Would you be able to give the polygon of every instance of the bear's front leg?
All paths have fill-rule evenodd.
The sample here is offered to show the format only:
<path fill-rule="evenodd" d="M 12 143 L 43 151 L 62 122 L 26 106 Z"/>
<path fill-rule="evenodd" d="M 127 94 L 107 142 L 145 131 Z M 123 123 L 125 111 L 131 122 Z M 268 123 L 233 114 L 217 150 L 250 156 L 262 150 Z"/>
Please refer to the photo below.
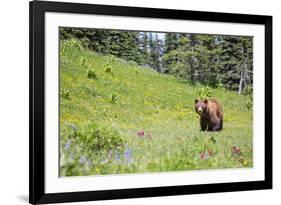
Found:
<path fill-rule="evenodd" d="M 207 124 L 205 120 L 201 117 L 200 119 L 200 123 L 201 129 L 202 131 L 206 131 L 207 129 Z"/>
<path fill-rule="evenodd" d="M 208 124 L 208 129 L 206 130 L 210 131 L 213 131 L 213 126 L 210 124 Z"/>
<path fill-rule="evenodd" d="M 215 124 L 212 128 L 212 131 L 220 131 L 221 130 L 220 126 L 221 128 L 220 123 L 217 123 L 219 124 Z"/>

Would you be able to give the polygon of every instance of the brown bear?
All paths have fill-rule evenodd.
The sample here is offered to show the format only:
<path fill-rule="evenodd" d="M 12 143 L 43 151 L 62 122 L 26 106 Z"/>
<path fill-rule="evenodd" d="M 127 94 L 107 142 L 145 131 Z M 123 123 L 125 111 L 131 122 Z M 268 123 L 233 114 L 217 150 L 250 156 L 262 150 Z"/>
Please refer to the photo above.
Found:
<path fill-rule="evenodd" d="M 221 105 L 218 101 L 214 99 L 210 99 L 208 100 L 206 99 L 202 101 L 197 99 L 195 99 L 195 108 L 196 112 L 200 115 L 200 122 L 201 130 L 204 131 L 218 131 L 222 130 L 223 126 L 223 110 Z"/>

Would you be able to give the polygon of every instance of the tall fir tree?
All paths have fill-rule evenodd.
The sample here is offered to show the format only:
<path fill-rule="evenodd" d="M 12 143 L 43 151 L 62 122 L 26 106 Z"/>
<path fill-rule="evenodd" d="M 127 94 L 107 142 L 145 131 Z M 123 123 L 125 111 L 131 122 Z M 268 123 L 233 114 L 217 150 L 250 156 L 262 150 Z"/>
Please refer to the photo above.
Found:
<path fill-rule="evenodd" d="M 252 67 L 253 61 L 253 42 L 251 37 L 227 36 L 221 36 L 222 40 L 221 47 L 222 51 L 221 60 L 224 68 L 220 71 L 224 74 L 223 77 L 223 83 L 226 87 L 230 89 L 235 90 L 239 93 L 242 93 L 247 86 L 252 84 L 253 78 L 253 65 Z"/>
<path fill-rule="evenodd" d="M 148 46 L 148 37 L 147 32 L 140 32 L 139 35 L 138 40 L 139 38 L 139 44 L 138 42 L 140 52 L 141 54 L 141 63 L 139 64 L 143 65 L 146 65 L 147 67 L 149 59 Z"/>

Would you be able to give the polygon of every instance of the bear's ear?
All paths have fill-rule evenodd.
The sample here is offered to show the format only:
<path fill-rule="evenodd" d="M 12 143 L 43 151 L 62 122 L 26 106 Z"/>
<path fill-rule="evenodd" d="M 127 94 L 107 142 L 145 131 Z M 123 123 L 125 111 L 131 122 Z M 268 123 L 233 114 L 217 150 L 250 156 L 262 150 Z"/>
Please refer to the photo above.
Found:
<path fill-rule="evenodd" d="M 205 98 L 204 103 L 207 104 L 208 102 L 207 98 L 206 100 Z"/>
<path fill-rule="evenodd" d="M 195 99 L 195 104 L 199 103 L 198 102 L 198 99 Z"/>

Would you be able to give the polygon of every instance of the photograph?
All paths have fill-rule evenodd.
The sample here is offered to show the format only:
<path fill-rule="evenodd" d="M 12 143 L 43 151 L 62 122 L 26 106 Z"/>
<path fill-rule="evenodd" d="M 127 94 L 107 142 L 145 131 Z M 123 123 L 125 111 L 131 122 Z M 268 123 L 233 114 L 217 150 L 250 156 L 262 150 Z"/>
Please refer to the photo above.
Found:
<path fill-rule="evenodd" d="M 118 30 L 114 29 L 74 27 L 59 27 L 58 37 L 59 45 L 59 120 L 59 177 L 122 174 L 135 174 L 167 172 L 182 172 L 217 169 L 245 169 L 254 167 L 253 158 L 253 94 L 257 91 L 253 89 L 253 36 L 228 35 L 212 33 L 185 33 L 153 31 Z"/>
<path fill-rule="evenodd" d="M 29 202 L 34 204 L 45 203 L 73 202 L 182 195 L 272 189 L 272 16 L 241 13 L 169 9 L 158 8 L 61 2 L 31 1 L 29 12 L 29 89 L 30 93 L 29 116 Z"/>

